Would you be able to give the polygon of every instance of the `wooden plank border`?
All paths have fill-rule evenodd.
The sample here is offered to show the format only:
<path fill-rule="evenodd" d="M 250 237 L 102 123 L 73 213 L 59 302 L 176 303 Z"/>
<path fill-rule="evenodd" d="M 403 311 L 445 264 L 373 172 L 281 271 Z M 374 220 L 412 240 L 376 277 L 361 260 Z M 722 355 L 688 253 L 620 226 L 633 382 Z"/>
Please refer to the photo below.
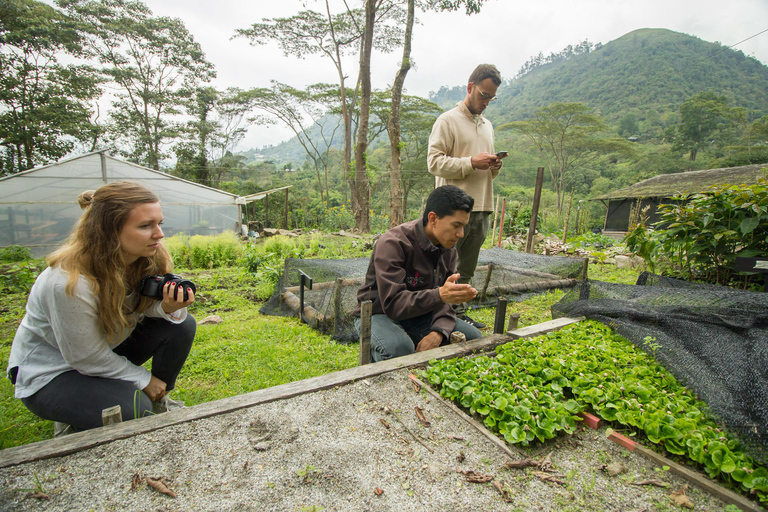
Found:
<path fill-rule="evenodd" d="M 662 455 L 644 447 L 635 441 L 609 428 L 606 431 L 606 435 L 610 440 L 632 452 L 639 454 L 649 459 L 659 466 L 668 466 L 671 472 L 676 474 L 717 497 L 727 503 L 735 505 L 744 511 L 757 512 L 766 511 L 760 505 L 722 486 L 713 480 L 686 467 L 673 461 Z"/>
<path fill-rule="evenodd" d="M 434 349 L 380 362 L 355 367 L 320 376 L 276 386 L 143 418 L 16 447 L 0 450 L 0 467 L 6 467 L 43 459 L 64 456 L 114 441 L 176 425 L 300 395 L 343 385 L 404 368 L 423 365 L 434 359 L 445 359 L 492 351 L 497 346 L 522 337 L 529 337 L 555 330 L 582 320 L 582 318 L 563 318 L 509 332 L 504 335 L 493 335 L 458 344 L 446 345 Z"/>

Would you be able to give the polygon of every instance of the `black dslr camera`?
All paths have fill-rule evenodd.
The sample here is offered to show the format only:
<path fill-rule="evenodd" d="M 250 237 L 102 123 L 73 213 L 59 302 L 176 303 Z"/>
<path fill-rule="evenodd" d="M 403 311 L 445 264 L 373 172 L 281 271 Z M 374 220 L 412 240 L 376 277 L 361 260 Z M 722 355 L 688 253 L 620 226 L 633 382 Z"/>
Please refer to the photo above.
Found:
<path fill-rule="evenodd" d="M 180 286 L 184 288 L 183 300 L 187 301 L 189 297 L 187 289 L 191 289 L 194 294 L 196 291 L 196 286 L 192 281 L 184 279 L 178 275 L 170 273 L 162 275 L 151 275 L 143 277 L 140 284 L 140 294 L 149 297 L 159 300 L 163 300 L 163 289 L 167 283 L 176 284 L 177 288 Z"/>

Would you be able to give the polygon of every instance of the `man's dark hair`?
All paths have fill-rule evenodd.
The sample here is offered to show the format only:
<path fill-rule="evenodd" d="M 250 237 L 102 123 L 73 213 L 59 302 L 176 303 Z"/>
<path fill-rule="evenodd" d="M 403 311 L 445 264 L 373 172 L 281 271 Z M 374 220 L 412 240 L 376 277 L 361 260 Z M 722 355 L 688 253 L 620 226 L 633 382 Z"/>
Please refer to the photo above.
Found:
<path fill-rule="evenodd" d="M 426 205 L 423 215 L 423 224 L 427 225 L 429 212 L 436 212 L 438 219 L 450 215 L 457 211 L 464 211 L 471 213 L 474 203 L 474 199 L 468 195 L 465 191 L 453 185 L 445 185 L 435 189 L 427 198 Z"/>
<path fill-rule="evenodd" d="M 501 75 L 495 65 L 489 64 L 481 64 L 475 68 L 475 69 L 470 76 L 468 82 L 474 83 L 476 84 L 486 79 L 490 78 L 497 87 L 501 84 Z"/>

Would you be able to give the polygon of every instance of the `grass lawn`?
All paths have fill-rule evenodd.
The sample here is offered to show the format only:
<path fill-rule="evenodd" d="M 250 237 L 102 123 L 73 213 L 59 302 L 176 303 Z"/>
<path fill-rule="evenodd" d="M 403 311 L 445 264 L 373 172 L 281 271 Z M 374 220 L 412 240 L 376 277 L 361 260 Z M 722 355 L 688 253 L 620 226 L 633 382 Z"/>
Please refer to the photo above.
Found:
<path fill-rule="evenodd" d="M 224 321 L 220 324 L 200 325 L 190 354 L 172 396 L 193 405 L 324 374 L 357 365 L 358 345 L 341 345 L 292 318 L 264 316 L 258 312 L 265 298 L 266 287 L 240 266 L 209 270 L 189 270 L 178 267 L 177 272 L 194 281 L 199 289 L 197 300 L 189 309 L 198 321 L 209 315 L 220 315 Z M 13 397 L 13 387 L 7 379 L 0 379 L 0 449 L 52 438 L 52 422 L 40 419 L 28 411 L 21 402 Z M 0 359 L 5 369 L 16 329 L 24 314 L 27 292 L 0 293 Z M 563 291 L 556 290 L 533 297 L 523 302 L 509 302 L 507 311 L 521 313 L 520 326 L 531 325 L 551 319 L 549 307 L 563 296 Z M 635 270 L 618 271 L 611 265 L 601 265 L 599 271 L 591 271 L 591 275 L 603 280 L 633 284 L 638 274 Z M 488 324 L 491 333 L 495 313 L 491 307 L 472 311 L 472 316 Z M 340 246 L 348 241 L 338 241 L 327 249 L 339 249 L 337 257 L 360 257 L 360 251 Z"/>

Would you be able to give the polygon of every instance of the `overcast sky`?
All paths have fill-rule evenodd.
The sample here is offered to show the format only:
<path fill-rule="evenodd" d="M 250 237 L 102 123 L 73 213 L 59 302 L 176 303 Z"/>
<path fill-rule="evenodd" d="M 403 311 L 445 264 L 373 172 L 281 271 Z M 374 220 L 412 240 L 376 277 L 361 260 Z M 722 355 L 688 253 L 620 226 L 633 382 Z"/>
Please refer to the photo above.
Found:
<path fill-rule="evenodd" d="M 531 0 L 487 0 L 480 13 L 467 17 L 464 12 L 416 14 L 421 24 L 414 28 L 412 57 L 415 67 L 408 73 L 405 85 L 406 93 L 425 96 L 443 86 L 464 85 L 472 69 L 480 62 L 495 63 L 505 78 L 515 75 L 524 62 L 541 51 L 546 55 L 586 39 L 594 43 L 606 43 L 634 30 L 642 28 L 665 28 L 729 46 L 753 37 L 734 47 L 766 64 L 768 60 L 768 32 L 752 37 L 768 28 L 768 0 Z M 321 57 L 300 60 L 293 57 L 284 57 L 276 45 L 250 46 L 245 38 L 231 39 L 236 29 L 245 28 L 265 18 L 290 16 L 304 9 L 324 12 L 325 2 L 321 0 L 217 0 L 144 0 L 156 15 L 179 17 L 201 45 L 209 61 L 215 65 L 218 76 L 212 84 L 221 90 L 231 86 L 244 88 L 265 87 L 273 79 L 298 87 L 319 82 L 337 83 L 335 69 L 330 61 Z M 399 64 L 402 49 L 390 55 L 374 54 L 372 65 L 372 86 L 382 90 L 390 85 Z M 253 127 L 239 149 L 243 150 L 281 142 L 291 137 L 289 130 L 279 126 Z M 352 86 L 357 75 L 356 59 L 349 59 L 345 65 Z M 338 13 L 343 5 L 340 0 L 331 0 L 332 12 Z M 361 5 L 363 0 L 349 0 L 351 6 Z"/>

